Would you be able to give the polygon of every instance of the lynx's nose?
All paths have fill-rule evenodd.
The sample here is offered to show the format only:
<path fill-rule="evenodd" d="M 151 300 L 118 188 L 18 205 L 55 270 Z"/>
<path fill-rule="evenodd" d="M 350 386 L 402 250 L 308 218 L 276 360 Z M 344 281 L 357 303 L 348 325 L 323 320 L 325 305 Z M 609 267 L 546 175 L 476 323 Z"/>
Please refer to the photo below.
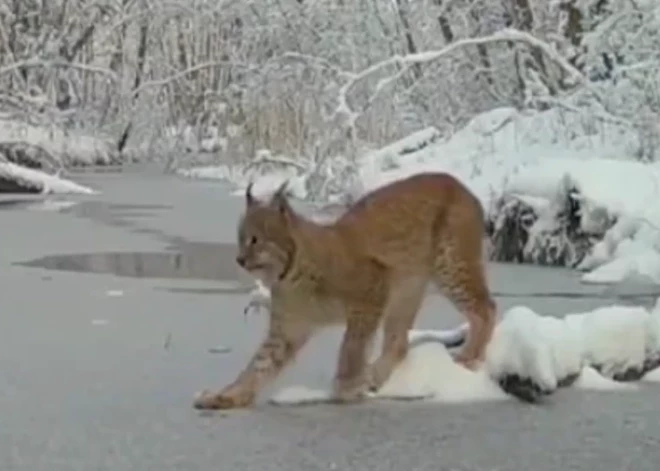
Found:
<path fill-rule="evenodd" d="M 246 260 L 245 257 L 239 255 L 239 256 L 236 257 L 236 262 L 239 266 L 244 267 L 245 265 Z"/>

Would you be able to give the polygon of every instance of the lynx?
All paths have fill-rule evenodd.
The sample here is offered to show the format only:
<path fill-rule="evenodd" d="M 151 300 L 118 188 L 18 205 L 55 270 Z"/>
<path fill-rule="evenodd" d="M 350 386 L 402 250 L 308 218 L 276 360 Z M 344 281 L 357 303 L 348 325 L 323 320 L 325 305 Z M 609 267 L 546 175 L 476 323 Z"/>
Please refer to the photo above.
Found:
<path fill-rule="evenodd" d="M 194 406 L 199 409 L 226 409 L 252 406 L 257 394 L 286 367 L 317 330 L 330 325 L 345 325 L 333 385 L 333 401 L 340 403 L 359 401 L 370 391 L 377 392 L 408 353 L 408 335 L 423 301 L 427 284 L 434 282 L 468 320 L 469 332 L 467 340 L 455 361 L 473 370 L 482 362 L 494 328 L 496 307 L 488 288 L 484 269 L 483 242 L 485 227 L 483 210 L 478 199 L 457 179 L 446 173 L 420 173 L 383 186 L 362 197 L 333 223 L 317 224 L 293 210 L 285 194 L 285 184 L 280 187 L 269 202 L 258 201 L 252 194 L 252 184 L 246 190 L 246 208 L 238 227 L 238 265 L 263 281 L 271 289 L 271 308 L 267 335 L 247 366 L 234 381 L 219 392 L 203 391 L 195 398 Z M 368 365 L 368 354 L 382 320 L 383 342 L 379 357 Z"/>

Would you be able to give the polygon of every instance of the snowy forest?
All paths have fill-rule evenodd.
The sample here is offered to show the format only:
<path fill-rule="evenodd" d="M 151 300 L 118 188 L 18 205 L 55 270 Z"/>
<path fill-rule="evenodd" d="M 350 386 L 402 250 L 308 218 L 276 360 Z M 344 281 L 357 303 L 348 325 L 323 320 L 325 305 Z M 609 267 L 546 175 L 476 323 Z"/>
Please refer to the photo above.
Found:
<path fill-rule="evenodd" d="M 4 118 L 101 139 L 113 158 L 195 158 L 180 151 L 187 146 L 205 146 L 220 159 L 250 159 L 261 148 L 293 158 L 346 155 L 386 144 L 429 125 L 448 135 L 481 112 L 503 106 L 541 110 L 556 106 L 603 121 L 612 121 L 633 127 L 648 144 L 640 148 L 639 159 L 654 159 L 658 133 L 660 106 L 658 75 L 660 45 L 657 1 L 644 0 L 357 0 L 164 1 L 136 0 L 2 0 L 0 7 L 0 106 Z"/>
<path fill-rule="evenodd" d="M 222 169 L 223 176 L 240 180 L 242 170 L 258 162 L 285 167 L 304 178 L 304 196 L 327 201 L 334 193 L 347 192 L 357 176 L 363 190 L 379 179 L 365 178 L 365 156 L 371 156 L 371 175 L 401 169 L 404 154 L 417 155 L 415 163 L 454 169 L 469 180 L 489 209 L 492 237 L 499 259 L 576 266 L 599 243 L 588 264 L 591 269 L 609 259 L 622 241 L 642 230 L 639 222 L 654 219 L 606 198 L 625 172 L 637 179 L 639 208 L 656 192 L 655 167 L 660 140 L 660 4 L 653 0 L 157 0 L 0 0 L 0 163 L 23 166 L 53 174 L 76 165 L 155 162 L 165 170 L 195 176 L 194 167 Z M 517 175 L 525 160 L 549 155 L 572 156 L 588 153 L 590 157 L 542 173 L 555 175 L 550 190 L 540 189 L 537 181 Z M 604 190 L 587 181 L 596 171 L 610 176 Z M 625 220 L 627 227 L 609 238 L 604 235 Z M 630 164 L 605 173 L 611 162 Z M 654 248 L 660 238 L 655 234 L 645 246 Z M 458 165 L 441 159 L 462 158 Z"/>

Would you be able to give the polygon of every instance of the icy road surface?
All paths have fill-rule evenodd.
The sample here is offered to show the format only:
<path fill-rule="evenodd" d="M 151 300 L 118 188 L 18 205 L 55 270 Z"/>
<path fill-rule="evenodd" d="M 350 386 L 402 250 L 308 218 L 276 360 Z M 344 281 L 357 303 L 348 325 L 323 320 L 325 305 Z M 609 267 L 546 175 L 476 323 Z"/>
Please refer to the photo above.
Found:
<path fill-rule="evenodd" d="M 202 415 L 191 407 L 192 395 L 201 388 L 223 386 L 243 367 L 264 329 L 264 315 L 243 316 L 248 279 L 233 266 L 235 225 L 244 201 L 219 183 L 143 174 L 86 174 L 73 179 L 103 193 L 59 199 L 82 202 L 71 207 L 5 198 L 0 201 L 1 244 L 0 261 L 0 467 L 3 471 L 179 470 L 188 471 L 438 470 L 489 471 L 621 470 L 656 471 L 660 460 L 660 385 L 645 385 L 637 392 L 560 391 L 540 407 L 508 402 L 451 405 L 441 404 L 376 402 L 350 406 L 275 407 L 264 403 L 270 392 L 292 382 L 327 385 L 334 369 L 338 334 L 335 330 L 315 339 L 299 362 L 268 391 L 254 410 Z M 568 271 L 492 264 L 489 278 L 501 309 L 524 304 L 540 313 L 562 315 L 614 303 L 651 305 L 656 300 L 648 286 L 605 287 L 579 285 L 577 274 Z M 442 328 L 456 325 L 461 317 L 435 293 L 426 300 L 417 328 Z"/>

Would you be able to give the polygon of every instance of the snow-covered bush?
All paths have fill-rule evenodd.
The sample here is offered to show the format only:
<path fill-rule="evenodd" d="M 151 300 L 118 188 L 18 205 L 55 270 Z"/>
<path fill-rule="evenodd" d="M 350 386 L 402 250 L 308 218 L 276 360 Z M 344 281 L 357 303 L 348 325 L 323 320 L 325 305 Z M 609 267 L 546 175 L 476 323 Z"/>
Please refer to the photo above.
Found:
<path fill-rule="evenodd" d="M 507 262 L 529 263 L 541 265 L 575 267 L 579 265 L 590 252 L 595 243 L 599 242 L 616 221 L 614 217 L 607 217 L 606 222 L 588 232 L 583 226 L 581 216 L 585 210 L 581 207 L 582 198 L 578 190 L 566 174 L 558 186 L 556 195 L 549 200 L 531 196 L 506 193 L 495 201 L 494 206 L 488 216 L 488 232 L 493 248 L 491 255 L 492 260 Z"/>

